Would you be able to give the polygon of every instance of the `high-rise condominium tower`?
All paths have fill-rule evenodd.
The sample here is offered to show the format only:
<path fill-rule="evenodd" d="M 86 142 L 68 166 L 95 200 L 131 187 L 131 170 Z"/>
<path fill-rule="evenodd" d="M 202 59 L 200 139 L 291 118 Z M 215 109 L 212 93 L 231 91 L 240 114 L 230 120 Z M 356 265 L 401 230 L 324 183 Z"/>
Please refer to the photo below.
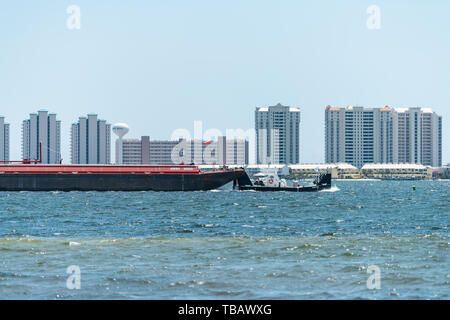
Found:
<path fill-rule="evenodd" d="M 300 108 L 285 106 L 278 104 L 276 106 L 262 107 L 257 107 L 255 113 L 255 123 L 257 151 L 257 164 L 294 164 L 299 163 L 299 144 Z"/>
<path fill-rule="evenodd" d="M 430 109 L 412 108 L 392 108 L 388 107 L 378 108 L 367 108 L 350 106 L 346 108 L 338 108 L 327 106 L 325 113 L 325 161 L 329 163 L 334 162 L 346 162 L 361 168 L 365 163 L 418 163 L 435 167 L 440 166 L 442 161 L 442 118 Z"/>
<path fill-rule="evenodd" d="M 9 124 L 5 122 L 5 121 L 4 117 L 0 117 L 0 160 L 4 161 L 8 161 L 9 159 Z"/>
<path fill-rule="evenodd" d="M 30 119 L 24 120 L 22 127 L 22 159 L 38 160 L 40 156 L 40 144 L 42 147 L 42 163 L 47 164 L 55 164 L 59 163 L 61 159 L 60 146 L 61 139 L 60 132 L 60 128 L 61 124 L 59 120 L 56 120 L 56 114 L 52 113 L 49 114 L 47 111 L 42 110 L 35 113 L 30 114 Z"/>
<path fill-rule="evenodd" d="M 71 162 L 74 164 L 110 164 L 111 144 L 111 125 L 104 120 L 99 120 L 97 114 L 90 114 L 86 117 L 80 117 L 77 123 L 72 124 L 71 133 Z"/>

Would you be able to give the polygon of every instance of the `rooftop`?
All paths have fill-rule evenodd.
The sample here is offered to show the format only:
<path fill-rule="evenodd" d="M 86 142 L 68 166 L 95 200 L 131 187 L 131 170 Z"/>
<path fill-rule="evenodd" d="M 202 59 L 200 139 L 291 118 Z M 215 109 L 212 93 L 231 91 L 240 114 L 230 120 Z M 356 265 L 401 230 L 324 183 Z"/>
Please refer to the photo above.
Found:
<path fill-rule="evenodd" d="M 428 167 L 420 164 L 408 163 L 378 163 L 376 164 L 365 164 L 362 168 L 362 170 L 373 169 L 424 169 Z"/>
<path fill-rule="evenodd" d="M 346 163 L 311 163 L 307 164 L 296 164 L 288 166 L 292 169 L 297 170 L 304 169 L 302 170 L 315 169 L 320 169 L 318 170 L 324 169 L 337 168 L 342 170 L 351 169 L 357 169 L 356 167 L 350 164 Z"/>
<path fill-rule="evenodd" d="M 258 107 L 257 106 L 256 111 L 261 112 L 268 112 L 270 109 L 275 108 L 288 108 L 289 110 L 289 112 L 300 112 L 300 108 L 296 107 L 283 106 L 281 103 L 278 103 L 278 104 L 274 106 L 264 107 Z"/>

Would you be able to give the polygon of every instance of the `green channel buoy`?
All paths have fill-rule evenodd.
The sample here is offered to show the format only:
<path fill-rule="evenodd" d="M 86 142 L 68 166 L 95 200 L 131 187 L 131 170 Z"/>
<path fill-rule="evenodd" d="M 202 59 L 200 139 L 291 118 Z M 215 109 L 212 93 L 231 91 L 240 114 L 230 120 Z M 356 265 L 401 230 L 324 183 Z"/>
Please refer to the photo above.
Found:
<path fill-rule="evenodd" d="M 415 185 L 411 188 L 414 190 L 416 190 L 416 186 Z"/>

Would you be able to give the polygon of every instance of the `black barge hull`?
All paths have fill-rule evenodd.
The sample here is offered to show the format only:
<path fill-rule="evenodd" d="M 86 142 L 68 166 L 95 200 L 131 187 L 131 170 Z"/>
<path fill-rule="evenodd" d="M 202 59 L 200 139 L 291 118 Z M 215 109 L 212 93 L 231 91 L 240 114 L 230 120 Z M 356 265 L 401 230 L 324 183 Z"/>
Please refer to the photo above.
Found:
<path fill-rule="evenodd" d="M 216 189 L 234 180 L 238 179 L 243 175 L 247 173 L 242 169 L 237 169 L 233 170 L 229 170 L 209 172 L 202 172 L 193 174 L 171 173 L 160 173 L 144 174 L 122 173 L 100 174 L 102 173 L 79 173 L 75 174 L 69 173 L 4 173 L 0 174 L 0 191 L 204 191 Z"/>

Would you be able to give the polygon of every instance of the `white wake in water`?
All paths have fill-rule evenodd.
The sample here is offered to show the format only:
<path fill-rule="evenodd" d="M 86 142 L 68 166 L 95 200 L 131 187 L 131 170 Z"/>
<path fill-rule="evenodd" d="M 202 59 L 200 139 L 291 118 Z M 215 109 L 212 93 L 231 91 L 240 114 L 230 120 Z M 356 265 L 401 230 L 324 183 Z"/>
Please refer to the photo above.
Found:
<path fill-rule="evenodd" d="M 326 189 L 319 191 L 322 192 L 336 192 L 341 190 L 336 186 L 332 186 L 330 189 Z"/>

